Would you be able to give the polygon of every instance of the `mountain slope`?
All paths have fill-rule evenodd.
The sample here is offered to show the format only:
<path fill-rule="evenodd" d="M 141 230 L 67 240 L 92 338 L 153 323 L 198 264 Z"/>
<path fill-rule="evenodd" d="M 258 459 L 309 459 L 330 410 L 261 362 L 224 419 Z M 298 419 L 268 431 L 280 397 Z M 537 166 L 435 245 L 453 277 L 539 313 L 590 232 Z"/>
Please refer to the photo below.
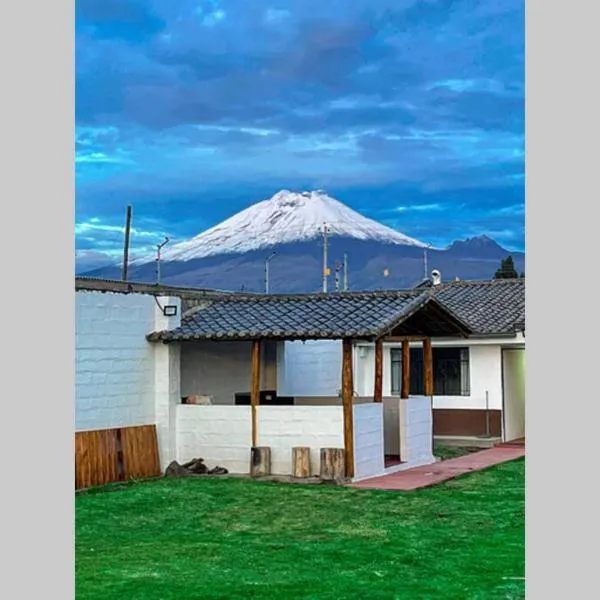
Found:
<path fill-rule="evenodd" d="M 327 224 L 329 235 L 351 238 L 364 241 L 370 240 L 391 244 L 425 247 L 425 244 L 364 216 L 321 191 L 303 192 L 299 193 L 282 190 L 269 199 L 257 203 L 189 240 L 174 245 L 163 252 L 164 262 L 176 260 L 187 261 L 221 254 L 242 253 L 283 244 L 313 240 L 321 236 L 323 225 Z M 153 261 L 155 257 L 146 257 L 136 260 L 131 264 L 138 265 Z"/>
<path fill-rule="evenodd" d="M 328 281 L 329 291 L 343 287 L 343 271 L 340 267 L 345 253 L 348 257 L 348 289 L 361 290 L 410 287 L 434 268 L 441 271 L 443 279 L 490 279 L 500 264 L 500 260 L 511 254 L 518 272 L 524 270 L 524 253 L 509 252 L 486 235 L 455 242 L 445 249 L 429 249 L 425 258 L 425 244 L 363 216 L 322 192 L 293 193 L 284 190 L 267 200 L 261 201 L 197 236 L 163 251 L 161 263 L 161 282 L 172 285 L 261 292 L 265 290 L 265 259 L 276 252 L 269 264 L 269 291 L 276 293 L 313 292 L 322 290 L 323 254 L 322 226 L 325 222 L 329 228 L 328 265 L 331 271 Z M 128 278 L 133 281 L 156 282 L 156 257 L 146 257 L 131 263 Z M 87 272 L 88 276 L 120 279 L 121 269 L 119 265 Z"/>

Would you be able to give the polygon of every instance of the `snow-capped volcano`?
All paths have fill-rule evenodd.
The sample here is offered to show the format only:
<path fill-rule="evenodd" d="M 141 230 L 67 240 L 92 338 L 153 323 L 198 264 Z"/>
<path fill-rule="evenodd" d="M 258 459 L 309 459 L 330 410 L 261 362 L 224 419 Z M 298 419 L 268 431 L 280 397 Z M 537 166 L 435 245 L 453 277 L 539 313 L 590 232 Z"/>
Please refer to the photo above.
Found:
<path fill-rule="evenodd" d="M 253 205 L 189 240 L 175 244 L 163 252 L 163 261 L 187 261 L 221 254 L 242 253 L 287 243 L 308 241 L 321 235 L 325 224 L 330 236 L 348 237 L 363 241 L 373 241 L 404 246 L 427 247 L 424 243 L 403 234 L 364 216 L 321 191 L 299 192 L 281 190 L 272 197 Z M 154 256 L 136 260 L 134 264 L 141 264 L 154 261 Z"/>

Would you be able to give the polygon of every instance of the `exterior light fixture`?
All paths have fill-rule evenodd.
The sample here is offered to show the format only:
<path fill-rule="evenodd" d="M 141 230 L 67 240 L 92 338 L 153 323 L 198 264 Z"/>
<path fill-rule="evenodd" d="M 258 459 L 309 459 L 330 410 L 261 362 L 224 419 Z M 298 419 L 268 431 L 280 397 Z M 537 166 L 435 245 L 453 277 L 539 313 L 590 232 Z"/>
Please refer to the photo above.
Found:
<path fill-rule="evenodd" d="M 178 315 L 177 314 L 177 305 L 165 305 L 163 309 L 163 312 L 164 316 L 168 316 L 169 317 Z"/>

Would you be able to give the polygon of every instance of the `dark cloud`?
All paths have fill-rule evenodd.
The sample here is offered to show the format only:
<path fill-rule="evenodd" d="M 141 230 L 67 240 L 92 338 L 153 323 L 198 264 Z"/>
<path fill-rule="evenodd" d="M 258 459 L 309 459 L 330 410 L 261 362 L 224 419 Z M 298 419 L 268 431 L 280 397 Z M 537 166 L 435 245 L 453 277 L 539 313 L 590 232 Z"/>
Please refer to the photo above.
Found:
<path fill-rule="evenodd" d="M 524 7 L 515 0 L 339 0 L 323 1 L 243 0 L 78 0 L 76 8 L 76 91 L 77 219 L 121 217 L 125 205 L 132 202 L 143 219 L 158 217 L 163 225 L 177 228 L 172 234 L 191 235 L 282 187 L 327 187 L 343 201 L 360 209 L 383 210 L 399 198 L 425 205 L 439 204 L 457 213 L 459 205 L 469 209 L 459 214 L 466 229 L 489 223 L 493 231 L 524 230 L 522 214 L 501 214 L 498 222 L 490 220 L 493 210 L 522 202 L 524 193 Z M 408 212 L 402 214 L 411 235 L 422 233 L 436 237 L 433 226 L 441 211 L 418 211 L 418 221 Z M 453 236 L 454 229 L 438 235 Z"/>

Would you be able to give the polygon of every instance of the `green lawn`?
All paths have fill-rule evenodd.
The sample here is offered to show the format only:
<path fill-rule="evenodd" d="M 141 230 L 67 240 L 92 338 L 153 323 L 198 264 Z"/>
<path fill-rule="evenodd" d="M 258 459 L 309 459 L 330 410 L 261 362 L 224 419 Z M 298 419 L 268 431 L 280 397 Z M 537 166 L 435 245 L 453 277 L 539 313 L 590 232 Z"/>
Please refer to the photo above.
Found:
<path fill-rule="evenodd" d="M 290 599 L 341 600 L 351 599 L 464 600 L 524 599 L 524 478 L 525 460 L 521 459 L 420 491 L 405 493 L 364 490 L 325 486 L 256 482 L 240 479 L 163 479 L 132 485 L 124 489 L 80 494 L 76 499 L 76 591 L 78 600 Z"/>

